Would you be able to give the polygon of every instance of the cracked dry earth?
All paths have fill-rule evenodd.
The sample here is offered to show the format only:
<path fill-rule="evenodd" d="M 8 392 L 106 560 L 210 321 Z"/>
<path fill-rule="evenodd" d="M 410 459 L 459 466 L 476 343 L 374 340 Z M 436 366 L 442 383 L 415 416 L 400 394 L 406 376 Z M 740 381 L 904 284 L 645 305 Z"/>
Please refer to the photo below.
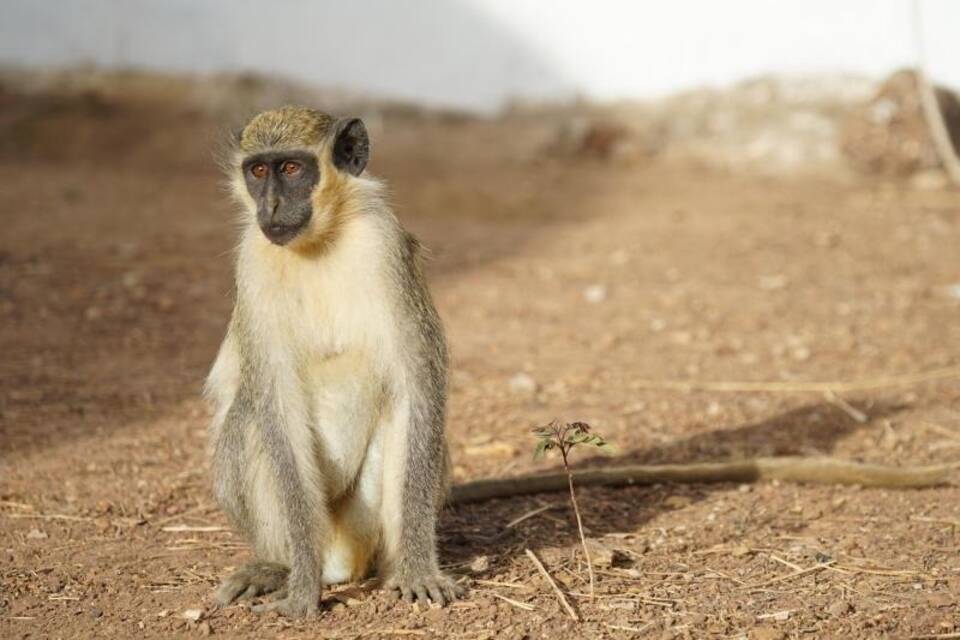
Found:
<path fill-rule="evenodd" d="M 220 576 L 251 557 L 211 500 L 204 450 L 207 412 L 197 395 L 229 316 L 232 225 L 205 134 L 186 114 L 118 104 L 109 119 L 59 113 L 35 128 L 40 138 L 108 139 L 102 146 L 39 145 L 26 160 L 8 151 L 2 158 L 4 229 L 0 246 L 0 456 L 0 638 L 219 636 L 233 638 L 834 638 L 955 637 L 960 630 L 960 488 L 900 491 L 781 484 L 664 486 L 580 490 L 585 527 L 598 548 L 596 598 L 587 597 L 587 576 L 564 493 L 446 508 L 440 530 L 442 561 L 470 591 L 446 610 L 397 604 L 370 583 L 326 590 L 320 619 L 302 622 L 252 614 L 244 605 L 214 610 L 210 595 Z M 955 378 L 841 394 L 866 420 L 815 393 L 707 392 L 649 389 L 643 380 L 847 381 L 928 371 L 960 363 L 960 201 L 955 194 L 825 177 L 765 179 L 652 162 L 625 165 L 534 158 L 539 133 L 529 121 L 429 121 L 397 119 L 374 137 L 374 171 L 390 180 L 402 219 L 432 248 L 429 277 L 453 347 L 449 433 L 457 480 L 558 468 L 557 458 L 533 462 L 530 428 L 554 418 L 584 420 L 620 447 L 614 460 L 577 458 L 579 465 L 718 460 L 755 455 L 822 454 L 893 464 L 948 462 L 960 459 L 960 382 Z M 524 551 L 534 549 L 583 620 L 574 625 Z"/>

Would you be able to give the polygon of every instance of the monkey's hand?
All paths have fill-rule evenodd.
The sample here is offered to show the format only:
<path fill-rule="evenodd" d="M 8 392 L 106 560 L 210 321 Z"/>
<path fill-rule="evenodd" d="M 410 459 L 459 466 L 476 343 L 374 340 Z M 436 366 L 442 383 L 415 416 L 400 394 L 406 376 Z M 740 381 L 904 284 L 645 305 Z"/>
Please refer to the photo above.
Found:
<path fill-rule="evenodd" d="M 453 601 L 463 594 L 463 589 L 450 578 L 441 572 L 438 571 L 424 575 L 398 575 L 387 580 L 384 586 L 386 590 L 394 592 L 406 602 L 418 601 L 426 605 L 431 601 L 443 606 Z"/>

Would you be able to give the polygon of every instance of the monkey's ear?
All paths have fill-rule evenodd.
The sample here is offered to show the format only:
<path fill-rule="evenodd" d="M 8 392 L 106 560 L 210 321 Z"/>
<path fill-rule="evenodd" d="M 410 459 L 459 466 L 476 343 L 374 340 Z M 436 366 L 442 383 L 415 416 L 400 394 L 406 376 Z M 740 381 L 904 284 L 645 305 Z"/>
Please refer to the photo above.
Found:
<path fill-rule="evenodd" d="M 357 118 L 343 120 L 338 123 L 336 137 L 333 147 L 333 162 L 338 169 L 346 171 L 352 175 L 357 176 L 361 174 L 367 164 L 369 157 L 369 140 L 366 128 L 363 122 Z"/>

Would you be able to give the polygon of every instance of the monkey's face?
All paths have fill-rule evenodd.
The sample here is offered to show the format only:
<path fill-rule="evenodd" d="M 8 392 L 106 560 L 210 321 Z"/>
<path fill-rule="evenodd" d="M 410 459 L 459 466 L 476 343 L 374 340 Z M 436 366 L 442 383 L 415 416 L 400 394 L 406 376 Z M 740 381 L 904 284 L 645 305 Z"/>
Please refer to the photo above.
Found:
<path fill-rule="evenodd" d="M 284 245 L 297 236 L 308 224 L 312 215 L 311 195 L 319 179 L 319 169 L 316 156 L 307 152 L 282 151 L 255 154 L 247 158 L 241 166 L 248 192 L 256 204 L 256 216 L 258 225 L 267 238 L 276 245 Z"/>
<path fill-rule="evenodd" d="M 257 115 L 240 134 L 240 150 L 245 153 L 239 167 L 247 193 L 252 200 L 257 225 L 269 241 L 281 247 L 302 236 L 307 239 L 323 232 L 331 223 L 330 201 L 335 199 L 344 178 L 360 175 L 366 166 L 369 153 L 369 140 L 363 122 L 356 118 L 336 120 L 323 113 L 300 107 L 287 107 Z M 298 240 L 297 246 L 308 246 Z"/>

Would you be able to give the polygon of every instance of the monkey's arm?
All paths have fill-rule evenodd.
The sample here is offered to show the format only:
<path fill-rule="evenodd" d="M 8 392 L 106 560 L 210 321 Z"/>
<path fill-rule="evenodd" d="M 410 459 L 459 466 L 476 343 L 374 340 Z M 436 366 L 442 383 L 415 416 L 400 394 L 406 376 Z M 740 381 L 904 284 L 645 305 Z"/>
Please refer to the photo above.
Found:
<path fill-rule="evenodd" d="M 705 463 L 650 465 L 636 465 L 582 470 L 573 472 L 577 486 L 614 486 L 647 485 L 659 483 L 691 483 L 752 482 L 775 479 L 801 483 L 893 488 L 923 488 L 946 483 L 951 471 L 958 468 L 959 464 L 898 467 L 859 463 L 826 457 L 761 457 L 740 461 Z M 490 499 L 568 490 L 568 483 L 565 473 L 527 475 L 510 478 L 486 478 L 453 486 L 448 501 L 451 505 L 484 501 Z"/>
<path fill-rule="evenodd" d="M 249 384 L 241 389 L 241 358 L 236 329 L 237 318 L 234 314 L 213 366 L 205 384 L 204 393 L 214 412 L 209 431 L 210 447 L 212 458 L 213 484 L 214 494 L 219 505 L 224 510 L 234 527 L 245 536 L 250 536 L 249 518 L 246 502 L 245 482 L 243 477 L 245 436 L 252 414 L 252 399 L 249 394 Z"/>
<path fill-rule="evenodd" d="M 306 412 L 302 411 L 299 384 L 286 384 L 271 375 L 264 375 L 254 410 L 262 441 L 263 449 L 276 479 L 276 493 L 280 503 L 282 523 L 278 523 L 286 533 L 289 547 L 290 572 L 287 581 L 287 594 L 285 598 L 254 607 L 255 612 L 276 610 L 290 617 L 301 617 L 317 613 L 321 587 L 322 567 L 318 551 L 328 536 L 329 517 L 322 484 L 314 476 L 317 472 L 309 427 L 306 423 Z"/>
<path fill-rule="evenodd" d="M 388 574 L 387 587 L 398 590 L 405 600 L 433 601 L 442 605 L 456 598 L 459 588 L 440 571 L 437 555 L 436 532 L 437 513 L 442 505 L 447 485 L 448 453 L 444 434 L 447 354 L 442 328 L 416 261 L 416 242 L 407 236 L 400 271 L 403 299 L 398 301 L 400 322 L 398 340 L 402 347 L 396 382 L 395 412 L 397 417 L 390 449 L 401 459 L 389 459 L 385 465 L 384 508 L 384 529 Z"/>

